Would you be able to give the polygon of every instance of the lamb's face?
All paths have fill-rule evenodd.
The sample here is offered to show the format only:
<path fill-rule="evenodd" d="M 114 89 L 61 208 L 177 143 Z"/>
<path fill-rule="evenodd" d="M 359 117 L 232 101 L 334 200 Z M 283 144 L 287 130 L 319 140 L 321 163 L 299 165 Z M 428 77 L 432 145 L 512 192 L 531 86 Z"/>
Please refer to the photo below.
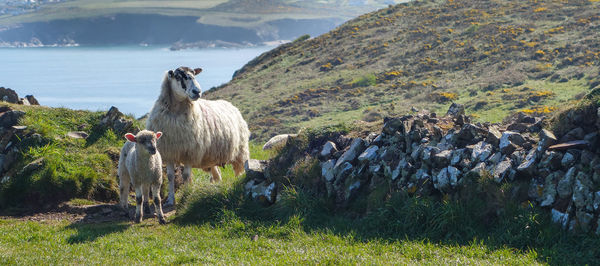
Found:
<path fill-rule="evenodd" d="M 201 68 L 191 69 L 187 67 L 180 67 L 175 70 L 170 70 L 168 73 L 169 78 L 173 92 L 181 99 L 188 98 L 192 101 L 194 101 L 200 98 L 202 93 L 201 88 L 194 76 L 198 74 L 203 70 Z"/>
<path fill-rule="evenodd" d="M 136 147 L 141 147 L 147 152 L 152 155 L 157 154 L 157 140 L 162 136 L 162 132 L 155 133 L 151 131 L 147 130 L 143 130 L 138 133 L 135 137 L 132 133 L 127 133 L 124 137 L 128 140 L 136 143 Z"/>

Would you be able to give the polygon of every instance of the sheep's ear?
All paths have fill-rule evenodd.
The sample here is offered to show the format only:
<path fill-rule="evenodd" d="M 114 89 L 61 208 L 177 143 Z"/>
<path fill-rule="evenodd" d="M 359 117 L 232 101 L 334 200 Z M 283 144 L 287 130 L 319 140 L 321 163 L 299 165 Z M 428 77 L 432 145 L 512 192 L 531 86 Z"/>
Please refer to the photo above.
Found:
<path fill-rule="evenodd" d="M 162 137 L 162 132 L 156 132 L 156 138 L 159 139 L 160 139 L 161 135 Z"/>
<path fill-rule="evenodd" d="M 173 78 L 174 74 L 175 73 L 171 70 L 169 70 L 168 73 L 169 78 Z"/>
<path fill-rule="evenodd" d="M 201 73 L 202 72 L 202 68 L 195 68 L 194 71 L 194 75 L 197 75 Z"/>
<path fill-rule="evenodd" d="M 136 142 L 136 139 L 134 135 L 130 133 L 126 133 L 128 134 L 125 134 L 125 138 L 131 142 Z"/>

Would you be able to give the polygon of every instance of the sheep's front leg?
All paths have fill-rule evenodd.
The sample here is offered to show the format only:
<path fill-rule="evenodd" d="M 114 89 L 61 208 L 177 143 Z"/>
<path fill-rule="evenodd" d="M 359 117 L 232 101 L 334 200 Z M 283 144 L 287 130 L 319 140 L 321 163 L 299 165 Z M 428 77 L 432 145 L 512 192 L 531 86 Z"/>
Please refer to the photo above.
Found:
<path fill-rule="evenodd" d="M 211 169 L 211 174 L 212 176 L 210 181 L 213 183 L 220 182 L 221 180 L 221 173 L 219 168 L 217 167 L 219 166 L 213 166 Z"/>
<path fill-rule="evenodd" d="M 167 201 L 165 202 L 165 206 L 171 206 L 175 204 L 175 168 L 174 164 L 170 163 L 168 164 L 167 165 L 167 175 L 169 183 Z"/>
<path fill-rule="evenodd" d="M 135 220 L 133 220 L 137 223 L 139 223 L 142 221 L 143 215 L 143 196 L 144 194 L 141 186 L 137 186 L 135 190 L 136 194 L 136 203 Z"/>
<path fill-rule="evenodd" d="M 191 183 L 192 176 L 191 171 L 192 170 L 191 166 L 187 165 L 184 165 L 184 167 L 182 175 L 183 180 L 185 184 L 187 184 Z"/>

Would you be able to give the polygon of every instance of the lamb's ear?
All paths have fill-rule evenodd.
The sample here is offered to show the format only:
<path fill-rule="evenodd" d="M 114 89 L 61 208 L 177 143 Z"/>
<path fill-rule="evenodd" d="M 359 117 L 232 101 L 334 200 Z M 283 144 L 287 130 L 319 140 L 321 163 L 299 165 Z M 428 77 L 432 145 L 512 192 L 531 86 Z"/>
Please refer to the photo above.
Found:
<path fill-rule="evenodd" d="M 159 139 L 161 138 L 159 137 L 161 137 L 163 133 L 161 132 L 156 132 L 156 138 Z"/>
<path fill-rule="evenodd" d="M 132 142 L 136 142 L 136 139 L 134 135 L 130 133 L 126 133 L 128 134 L 125 134 L 125 138 L 128 140 Z"/>
<path fill-rule="evenodd" d="M 202 71 L 202 69 L 200 68 L 195 68 L 194 71 L 194 75 L 197 75 L 201 73 Z"/>
<path fill-rule="evenodd" d="M 169 70 L 168 73 L 169 78 L 173 78 L 174 74 L 175 73 L 171 70 Z"/>

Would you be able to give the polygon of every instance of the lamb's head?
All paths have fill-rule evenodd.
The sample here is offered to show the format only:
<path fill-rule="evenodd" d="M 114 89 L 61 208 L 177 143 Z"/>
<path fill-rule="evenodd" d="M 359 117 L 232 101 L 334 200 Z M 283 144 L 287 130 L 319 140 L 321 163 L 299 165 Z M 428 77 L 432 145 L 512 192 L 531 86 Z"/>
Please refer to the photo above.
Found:
<path fill-rule="evenodd" d="M 173 92 L 178 98 L 182 99 L 189 98 L 192 102 L 200 98 L 202 93 L 201 88 L 197 81 L 196 82 L 195 76 L 202 72 L 201 68 L 192 69 L 187 67 L 180 67 L 176 69 L 168 71 L 168 81 Z"/>
<path fill-rule="evenodd" d="M 156 146 L 157 144 L 157 140 L 162 136 L 162 132 L 158 132 L 154 133 L 155 132 L 147 130 L 143 130 L 134 135 L 128 132 L 125 136 L 126 139 L 132 142 L 136 143 L 136 149 L 139 149 L 141 151 L 146 151 L 152 155 L 156 154 L 157 150 Z"/>

